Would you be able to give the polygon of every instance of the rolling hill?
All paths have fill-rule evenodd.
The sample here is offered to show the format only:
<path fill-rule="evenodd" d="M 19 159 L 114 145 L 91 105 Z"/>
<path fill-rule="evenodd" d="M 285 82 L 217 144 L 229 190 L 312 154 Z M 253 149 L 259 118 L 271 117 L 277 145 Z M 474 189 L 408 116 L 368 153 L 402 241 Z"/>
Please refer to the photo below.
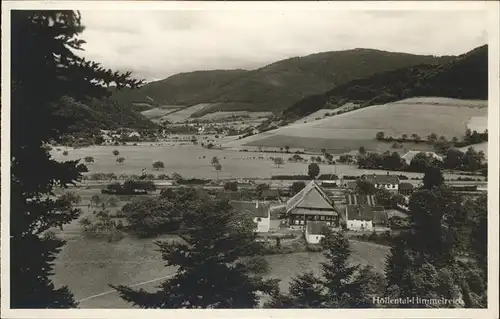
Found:
<path fill-rule="evenodd" d="M 124 106 L 114 100 L 108 98 L 100 99 L 91 99 L 83 103 L 68 97 L 63 97 L 56 106 L 56 110 L 55 114 L 59 116 L 61 121 L 68 127 L 70 132 L 89 133 L 98 131 L 98 129 L 115 129 L 121 127 L 125 127 L 138 129 L 154 128 L 158 126 L 142 115 L 134 111 L 129 107 Z"/>
<path fill-rule="evenodd" d="M 231 142 L 227 143 L 224 147 L 231 148 L 286 147 L 318 151 L 324 148 L 333 153 L 341 153 L 356 150 L 362 146 L 368 150 L 383 151 L 390 149 L 392 143 L 380 142 L 375 139 L 376 132 L 384 131 L 385 136 L 400 137 L 405 133 L 409 137 L 413 134 L 417 134 L 423 139 L 432 132 L 450 139 L 454 137 L 461 139 L 465 134 L 467 127 L 471 118 L 483 117 L 487 116 L 487 101 L 477 100 L 464 100 L 435 97 L 422 97 L 420 98 L 412 98 L 391 103 L 370 106 L 341 114 L 324 118 L 310 122 L 294 124 Z M 431 146 L 425 143 L 404 142 L 404 147 L 391 150 L 403 152 L 405 149 L 426 150 Z"/>
<path fill-rule="evenodd" d="M 340 107 L 348 102 L 358 104 L 362 107 L 396 101 L 410 97 L 427 96 L 433 96 L 466 99 L 488 99 L 488 46 L 484 45 L 444 63 L 435 65 L 423 64 L 380 73 L 361 79 L 351 81 L 342 85 L 334 87 L 325 93 L 309 96 L 283 111 L 283 115 L 288 118 L 295 119 L 309 115 L 321 109 L 332 109 Z"/>
<path fill-rule="evenodd" d="M 157 106 L 168 105 L 177 105 L 186 106 L 196 104 L 200 97 L 210 93 L 213 90 L 224 85 L 247 72 L 246 70 L 212 70 L 210 71 L 199 71 L 176 74 L 165 79 L 148 83 L 141 88 L 137 90 L 124 89 L 120 91 L 113 91 L 112 97 L 123 105 L 143 105 Z"/>
<path fill-rule="evenodd" d="M 199 117 L 217 111 L 271 111 L 277 113 L 289 107 L 309 95 L 322 93 L 331 88 L 353 80 L 367 77 L 377 73 L 422 64 L 436 65 L 453 60 L 451 56 L 439 57 L 390 52 L 368 49 L 355 49 L 351 50 L 326 52 L 282 60 L 258 69 L 249 71 L 239 70 L 228 70 L 200 71 L 178 74 L 162 80 L 146 84 L 140 90 L 116 92 L 112 96 L 125 105 L 131 105 L 139 103 L 147 103 L 154 106 L 165 104 L 182 105 L 186 106 L 209 103 L 214 105 L 191 115 L 193 117 Z"/>

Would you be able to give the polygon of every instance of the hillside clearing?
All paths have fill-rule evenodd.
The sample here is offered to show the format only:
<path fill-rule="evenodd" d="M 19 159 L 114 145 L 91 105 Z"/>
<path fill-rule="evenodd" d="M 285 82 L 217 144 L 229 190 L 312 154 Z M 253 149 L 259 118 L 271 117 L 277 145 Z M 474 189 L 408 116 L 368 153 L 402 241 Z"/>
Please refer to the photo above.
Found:
<path fill-rule="evenodd" d="M 383 131 L 385 136 L 400 137 L 404 134 L 408 135 L 417 134 L 423 139 L 432 132 L 450 139 L 454 137 L 464 137 L 470 118 L 487 116 L 487 101 L 474 101 L 439 98 L 425 97 L 411 99 L 380 105 L 375 105 L 307 123 L 294 124 L 275 130 L 236 141 L 231 142 L 223 146 L 230 147 L 255 146 L 305 148 L 303 149 L 320 148 L 325 148 L 338 151 L 349 151 L 363 146 L 369 150 L 379 149 L 381 145 L 375 139 L 376 132 Z M 408 149 L 426 149 L 419 148 L 420 144 L 407 142 L 404 147 Z M 386 150 L 391 144 L 386 144 Z"/>
<path fill-rule="evenodd" d="M 204 103 L 202 104 L 197 104 L 192 106 L 186 107 L 159 118 L 160 121 L 166 121 L 164 120 L 174 123 L 183 122 L 187 119 L 194 113 L 203 109 L 203 108 L 211 106 L 213 104 L 208 103 Z"/>
<path fill-rule="evenodd" d="M 160 118 L 164 116 L 169 113 L 171 113 L 174 111 L 182 109 L 182 108 L 186 106 L 178 105 L 164 105 L 166 106 L 162 106 L 143 111 L 140 113 L 144 116 L 149 119 L 155 119 Z"/>

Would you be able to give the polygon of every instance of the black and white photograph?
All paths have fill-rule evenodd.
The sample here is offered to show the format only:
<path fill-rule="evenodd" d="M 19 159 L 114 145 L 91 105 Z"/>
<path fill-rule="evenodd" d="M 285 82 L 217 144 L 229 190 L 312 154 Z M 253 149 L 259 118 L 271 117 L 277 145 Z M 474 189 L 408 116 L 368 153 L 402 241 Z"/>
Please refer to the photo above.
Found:
<path fill-rule="evenodd" d="M 354 317 L 348 313 L 306 311 L 363 310 L 358 317 L 438 317 L 498 318 L 499 39 L 497 2 L 384 2 L 169 2 L 127 1 L 51 2 L 5 1 L 2 12 L 2 238 L 1 242 L 2 314 L 9 318 L 132 318 L 150 315 L 137 309 L 240 309 L 249 317 Z M 186 313 L 153 312 L 158 317 L 190 315 Z M 214 313 L 196 312 L 196 316 L 218 316 Z"/>

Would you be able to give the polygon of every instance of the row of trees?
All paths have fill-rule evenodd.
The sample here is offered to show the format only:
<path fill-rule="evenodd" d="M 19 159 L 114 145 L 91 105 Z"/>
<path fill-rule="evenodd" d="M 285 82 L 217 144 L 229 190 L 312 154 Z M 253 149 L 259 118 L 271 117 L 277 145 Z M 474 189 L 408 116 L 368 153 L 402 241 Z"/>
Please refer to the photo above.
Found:
<path fill-rule="evenodd" d="M 383 169 L 397 171 L 425 172 L 430 167 L 439 167 L 445 169 L 467 171 L 473 172 L 486 169 L 485 156 L 484 152 L 475 150 L 470 146 L 467 151 L 463 152 L 457 149 L 449 149 L 444 156 L 442 161 L 430 154 L 428 155 L 423 152 L 417 153 L 412 159 L 409 165 L 397 152 L 386 152 L 382 154 L 374 153 L 370 152 L 364 155 L 358 156 L 358 167 L 365 169 Z"/>
<path fill-rule="evenodd" d="M 469 129 L 467 129 L 464 137 L 462 142 L 457 137 L 453 137 L 449 142 L 446 137 L 442 135 L 438 137 L 437 133 L 430 133 L 426 138 L 426 142 L 430 144 L 436 144 L 438 147 L 444 143 L 446 143 L 451 147 L 462 147 L 483 142 L 488 141 L 488 131 L 487 129 L 482 133 L 477 132 L 476 130 L 472 131 Z M 408 134 L 402 134 L 401 137 L 396 137 L 386 136 L 383 131 L 378 131 L 375 136 L 375 139 L 379 141 L 394 142 L 402 143 L 403 142 L 423 142 L 422 138 L 418 134 L 414 133 L 409 136 Z"/>

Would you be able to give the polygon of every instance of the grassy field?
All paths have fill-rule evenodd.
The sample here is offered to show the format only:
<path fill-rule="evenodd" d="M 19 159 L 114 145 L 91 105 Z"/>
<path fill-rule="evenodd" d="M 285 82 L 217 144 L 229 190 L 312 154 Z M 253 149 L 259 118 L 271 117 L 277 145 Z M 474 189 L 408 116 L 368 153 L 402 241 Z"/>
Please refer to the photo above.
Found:
<path fill-rule="evenodd" d="M 466 152 L 469 147 L 473 147 L 476 151 L 483 151 L 487 160 L 488 156 L 488 142 L 484 142 L 480 143 L 468 146 L 459 149 L 463 152 Z"/>
<path fill-rule="evenodd" d="M 166 267 L 152 240 L 127 237 L 118 242 L 110 243 L 98 240 L 93 240 L 74 235 L 72 239 L 68 240 L 66 245 L 56 261 L 55 272 L 53 279 L 56 286 L 67 285 L 80 303 L 80 308 L 131 308 L 131 306 L 120 299 L 116 293 L 108 285 L 115 284 L 134 285 L 138 288 L 154 291 L 164 277 L 175 274 L 175 267 Z M 319 274 L 320 264 L 324 259 L 321 253 L 295 253 L 286 255 L 273 255 L 265 257 L 270 265 L 270 273 L 266 276 L 281 279 L 280 287 L 283 291 L 287 290 L 292 278 L 306 271 L 312 271 Z M 351 261 L 355 263 L 372 265 L 377 271 L 382 271 L 385 258 L 388 252 L 388 247 L 361 242 L 351 241 L 352 250 Z M 172 237 L 165 236 L 160 240 L 176 240 Z"/>
<path fill-rule="evenodd" d="M 472 117 L 466 127 L 472 131 L 476 131 L 481 133 L 488 129 L 488 117 L 486 116 L 475 116 L 477 117 Z"/>
<path fill-rule="evenodd" d="M 193 114 L 205 108 L 205 107 L 209 107 L 213 104 L 207 103 L 203 103 L 205 104 L 199 104 L 195 105 L 185 108 L 179 110 L 168 115 L 163 116 L 158 119 L 162 121 L 166 120 L 173 123 L 183 122 L 187 119 Z"/>
<path fill-rule="evenodd" d="M 210 162 L 213 156 L 218 156 L 222 165 L 222 169 L 218 174 L 219 179 L 249 178 L 268 179 L 273 175 L 306 174 L 308 164 L 288 162 L 287 160 L 293 154 L 277 153 L 242 152 L 227 150 L 206 149 L 199 146 L 188 145 L 182 146 L 152 146 L 148 144 L 141 144 L 136 146 L 99 146 L 77 149 L 69 149 L 67 157 L 62 154 L 63 149 L 52 151 L 54 159 L 62 161 L 67 160 L 82 159 L 87 156 L 93 156 L 96 162 L 88 165 L 89 173 L 141 174 L 142 169 L 146 168 L 149 172 L 157 175 L 162 174 L 170 175 L 175 172 L 186 178 L 190 177 L 215 179 L 217 174 Z M 335 166 L 320 164 L 320 173 L 332 173 L 348 175 L 357 175 L 373 173 L 385 173 L 384 171 L 368 170 L 359 169 L 355 166 L 339 164 Z M 125 159 L 123 164 L 116 164 L 116 157 L 112 154 L 112 150 L 118 150 Z M 166 167 L 162 170 L 154 171 L 151 164 L 155 161 L 163 161 Z M 273 163 L 270 157 L 282 157 L 286 163 L 278 168 Z M 413 173 L 403 172 L 409 177 L 422 177 L 422 173 Z M 446 178 L 455 178 L 461 175 L 453 174 L 446 174 Z M 308 155 L 303 155 L 308 159 Z"/>
<path fill-rule="evenodd" d="M 167 114 L 180 109 L 184 107 L 185 106 L 179 105 L 163 105 L 158 107 L 147 110 L 141 112 L 141 114 L 147 118 L 152 120 L 154 119 L 158 119 L 166 115 Z"/>
<path fill-rule="evenodd" d="M 487 116 L 487 101 L 472 101 L 438 98 L 414 98 L 382 105 L 376 105 L 307 123 L 294 124 L 272 131 L 228 143 L 227 147 L 241 147 L 245 145 L 269 147 L 283 147 L 287 145 L 292 148 L 300 148 L 313 149 L 324 148 L 336 151 L 349 151 L 363 146 L 369 150 L 383 150 L 390 148 L 390 144 L 377 142 L 374 138 L 377 132 L 382 131 L 388 136 L 400 137 L 403 133 L 411 136 L 414 132 L 424 139 L 429 133 L 434 132 L 439 136 L 443 135 L 448 138 L 464 136 L 468 124 L 471 118 Z M 409 142 L 404 144 L 406 149 L 420 149 L 428 147 L 421 143 L 417 144 Z"/>
<path fill-rule="evenodd" d="M 222 112 L 210 113 L 203 116 L 198 119 L 203 120 L 210 120 L 214 121 L 221 120 L 231 117 L 236 116 L 246 116 L 250 117 L 248 119 L 254 119 L 262 117 L 268 117 L 272 115 L 274 113 L 270 112 L 256 112 L 240 111 L 237 111 L 233 112 Z"/>

